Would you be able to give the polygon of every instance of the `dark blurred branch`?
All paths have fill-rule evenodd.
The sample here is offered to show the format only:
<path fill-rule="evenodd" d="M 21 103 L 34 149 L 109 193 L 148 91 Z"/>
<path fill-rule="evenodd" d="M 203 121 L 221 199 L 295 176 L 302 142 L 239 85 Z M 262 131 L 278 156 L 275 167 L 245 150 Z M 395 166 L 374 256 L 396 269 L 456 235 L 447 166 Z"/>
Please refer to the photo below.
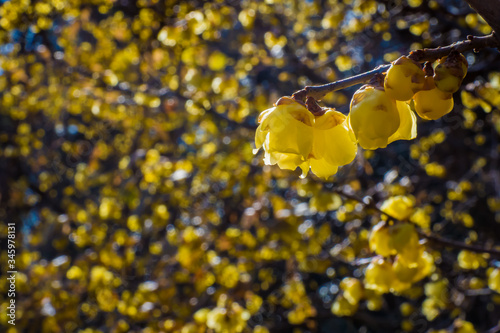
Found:
<path fill-rule="evenodd" d="M 487 253 L 493 256 L 500 258 L 500 250 L 494 249 L 489 249 L 478 246 L 471 245 L 461 242 L 448 239 L 438 236 L 429 232 L 424 232 L 418 229 L 419 236 L 435 244 L 446 247 L 451 247 L 456 249 L 467 250 L 472 252 L 481 253 Z M 375 202 L 369 196 L 369 200 L 363 199 L 358 197 L 354 195 L 349 194 L 341 190 L 335 190 L 334 192 L 346 198 L 351 200 L 356 201 L 362 204 L 367 208 L 375 210 L 379 213 L 388 216 L 391 220 L 402 222 L 398 219 L 386 213 L 376 206 Z"/>
<path fill-rule="evenodd" d="M 486 333 L 496 333 L 500 332 L 500 323 L 495 326 L 489 329 Z"/>
<path fill-rule="evenodd" d="M 478 14 L 482 16 L 485 21 L 491 26 L 494 32 L 493 33 L 500 44 L 500 0 L 487 0 L 489 1 L 481 0 L 465 0 Z"/>
<path fill-rule="evenodd" d="M 442 246 L 446 247 L 450 247 L 463 250 L 467 250 L 472 252 L 481 253 L 487 253 L 493 256 L 500 258 L 500 250 L 483 248 L 483 247 L 471 245 L 456 241 L 448 239 L 446 239 L 436 235 L 419 231 L 419 235 L 424 238 L 425 238 L 429 241 Z"/>
<path fill-rule="evenodd" d="M 500 42 L 492 33 L 491 35 L 478 37 L 474 36 L 468 36 L 466 40 L 460 41 L 444 47 L 440 47 L 432 49 L 424 49 L 412 51 L 408 57 L 418 62 L 434 61 L 447 55 L 452 51 L 456 51 L 460 53 L 471 50 L 479 50 L 485 48 L 493 47 L 500 48 Z M 368 83 L 376 74 L 381 73 L 389 68 L 390 64 L 378 66 L 378 67 L 370 71 L 354 76 L 323 85 L 315 86 L 306 86 L 305 88 L 294 93 L 292 97 L 298 100 L 304 101 L 308 96 L 317 100 L 321 99 L 328 93 L 359 84 Z"/>

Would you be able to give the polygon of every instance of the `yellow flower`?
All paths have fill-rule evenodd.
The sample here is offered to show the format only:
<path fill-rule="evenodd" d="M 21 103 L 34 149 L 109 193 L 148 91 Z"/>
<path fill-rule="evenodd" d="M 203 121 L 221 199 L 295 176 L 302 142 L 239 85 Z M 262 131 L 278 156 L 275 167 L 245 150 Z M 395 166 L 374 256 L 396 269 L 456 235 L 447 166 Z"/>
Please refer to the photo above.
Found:
<path fill-rule="evenodd" d="M 486 266 L 486 262 L 482 255 L 480 254 L 465 250 L 461 250 L 459 254 L 457 260 L 459 266 L 463 269 L 473 270 L 477 270 L 479 267 L 483 267 Z"/>
<path fill-rule="evenodd" d="M 337 172 L 339 166 L 348 164 L 354 160 L 357 151 L 357 147 L 354 136 L 347 126 L 346 120 L 346 116 L 339 112 L 332 109 L 328 109 L 323 116 L 316 117 L 313 129 L 313 146 L 309 161 L 301 165 L 303 172 L 303 177 L 305 177 L 310 167 L 314 174 L 325 179 Z"/>
<path fill-rule="evenodd" d="M 285 97 L 280 99 L 274 107 L 264 111 L 260 115 L 258 121 L 260 124 L 257 129 L 255 139 L 256 148 L 255 152 L 263 146 L 265 151 L 264 161 L 266 165 L 273 165 L 277 164 L 282 169 L 294 170 L 307 160 L 312 150 L 314 116 L 307 109 L 304 105 L 288 97 Z"/>
<path fill-rule="evenodd" d="M 500 269 L 496 268 L 494 269 L 489 269 L 487 273 L 488 277 L 488 287 L 498 293 L 500 293 Z"/>
<path fill-rule="evenodd" d="M 382 211 L 395 218 L 402 221 L 407 219 L 411 216 L 414 211 L 415 202 L 415 198 L 412 196 L 394 196 L 384 201 L 381 207 Z"/>
<path fill-rule="evenodd" d="M 315 117 L 304 105 L 288 97 L 283 97 L 278 101 L 276 106 L 261 113 L 259 117 L 259 126 L 256 132 L 255 140 L 256 148 L 255 153 L 262 146 L 265 151 L 264 162 L 268 165 L 278 164 L 281 169 L 295 170 L 299 165 L 303 172 L 301 177 L 305 177 L 310 169 L 319 177 L 326 178 L 336 173 L 339 166 L 345 165 L 353 161 L 356 155 L 357 149 L 355 137 L 347 125 L 346 116 L 333 109 L 328 109 L 323 115 Z"/>
<path fill-rule="evenodd" d="M 477 332 L 474 327 L 473 324 L 467 321 L 460 319 L 456 319 L 454 322 L 454 328 L 455 326 L 454 332 L 457 333 L 475 333 Z"/>
<path fill-rule="evenodd" d="M 391 265 L 386 261 L 382 259 L 374 259 L 366 269 L 365 274 L 364 285 L 366 289 L 374 290 L 381 294 L 389 292 L 395 281 L 395 275 Z"/>
<path fill-rule="evenodd" d="M 363 295 L 363 287 L 361 281 L 355 278 L 345 278 L 340 282 L 340 287 L 343 291 L 343 295 L 348 302 L 353 305 L 357 305 L 361 299 Z"/>
<path fill-rule="evenodd" d="M 407 266 L 397 255 L 393 265 L 393 269 L 396 276 L 399 281 L 406 283 L 413 283 L 417 282 L 421 280 L 430 274 L 434 268 L 434 259 L 431 254 L 427 252 L 423 252 L 421 256 L 418 258 L 415 266 L 411 267 Z"/>
<path fill-rule="evenodd" d="M 457 52 L 453 52 L 448 56 L 443 58 L 438 61 L 438 64 L 435 69 L 434 77 L 434 81 L 437 88 L 444 92 L 451 94 L 459 90 L 462 82 L 467 73 L 468 65 L 466 58 L 461 54 Z"/>
<path fill-rule="evenodd" d="M 390 246 L 390 242 L 391 236 L 389 228 L 385 222 L 381 222 L 373 227 L 369 237 L 369 246 L 371 250 L 382 256 L 387 257 L 395 253 L 395 249 Z"/>
<path fill-rule="evenodd" d="M 331 307 L 331 312 L 335 315 L 339 317 L 347 316 L 351 316 L 355 314 L 358 308 L 358 303 L 354 303 L 354 304 L 349 302 L 344 295 L 338 295 Z"/>
<path fill-rule="evenodd" d="M 427 120 L 436 120 L 448 113 L 452 111 L 454 104 L 453 98 L 451 93 L 447 93 L 442 91 L 436 87 L 432 77 L 426 77 L 426 86 L 427 90 L 423 90 L 416 93 L 413 98 L 415 110 L 420 117 Z"/>
<path fill-rule="evenodd" d="M 394 248 L 398 254 L 400 258 L 404 264 L 411 267 L 415 267 L 419 258 L 423 252 L 423 247 L 419 243 L 419 237 L 414 225 L 410 223 L 402 222 L 404 223 L 398 223 L 390 227 L 390 234 L 389 247 Z"/>
<path fill-rule="evenodd" d="M 365 85 L 355 92 L 351 101 L 350 110 L 348 121 L 349 126 L 353 131 L 361 147 L 369 149 L 385 148 L 389 142 L 389 138 L 396 133 L 400 125 L 400 116 L 395 100 L 390 98 L 385 92 L 382 87 L 370 85 Z"/>

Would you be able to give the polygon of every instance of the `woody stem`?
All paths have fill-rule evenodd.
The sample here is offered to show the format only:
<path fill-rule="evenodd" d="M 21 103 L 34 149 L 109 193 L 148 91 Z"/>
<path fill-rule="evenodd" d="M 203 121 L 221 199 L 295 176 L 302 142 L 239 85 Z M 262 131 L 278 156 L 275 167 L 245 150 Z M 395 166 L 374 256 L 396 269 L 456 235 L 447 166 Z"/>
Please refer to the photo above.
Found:
<path fill-rule="evenodd" d="M 460 53 L 471 50 L 479 50 L 485 48 L 493 47 L 500 48 L 500 42 L 494 34 L 486 36 L 468 36 L 467 40 L 460 41 L 447 46 L 430 49 L 423 49 L 412 51 L 408 57 L 414 61 L 421 62 L 434 61 L 448 55 L 451 51 L 456 51 Z M 344 89 L 355 85 L 368 83 L 376 74 L 386 71 L 390 67 L 390 63 L 385 65 L 381 65 L 370 71 L 326 84 L 317 86 L 307 86 L 303 89 L 296 92 L 292 95 L 293 98 L 302 101 L 309 97 L 320 100 L 328 93 Z"/>

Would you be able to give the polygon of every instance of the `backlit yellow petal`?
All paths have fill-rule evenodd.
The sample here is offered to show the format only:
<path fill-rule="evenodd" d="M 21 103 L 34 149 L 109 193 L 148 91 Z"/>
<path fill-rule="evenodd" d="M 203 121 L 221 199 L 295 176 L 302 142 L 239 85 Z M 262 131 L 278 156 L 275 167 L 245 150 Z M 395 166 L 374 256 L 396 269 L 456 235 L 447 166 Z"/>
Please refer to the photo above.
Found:
<path fill-rule="evenodd" d="M 417 137 L 417 121 L 415 113 L 412 111 L 407 103 L 402 101 L 397 101 L 396 104 L 400 119 L 400 125 L 396 132 L 388 138 L 388 143 L 398 140 L 411 140 Z"/>
<path fill-rule="evenodd" d="M 332 109 L 328 109 L 323 116 L 316 116 L 313 128 L 313 146 L 307 162 L 300 166 L 303 171 L 301 178 L 306 176 L 310 166 L 312 172 L 319 177 L 327 179 L 338 171 L 338 167 L 350 163 L 355 158 L 357 147 L 354 135 L 351 130 L 347 127 L 345 115 Z"/>
<path fill-rule="evenodd" d="M 341 166 L 351 163 L 355 158 L 357 150 L 357 145 L 352 136 L 351 135 L 352 132 L 343 124 L 326 131 L 315 131 L 315 146 L 317 146 L 319 155 L 323 157 L 327 162 Z M 319 137 L 324 137 L 319 141 Z"/>
<path fill-rule="evenodd" d="M 311 171 L 317 176 L 326 179 L 334 174 L 338 171 L 338 165 L 331 164 L 329 163 L 324 159 L 318 159 L 312 158 L 310 159 L 310 163 Z"/>
<path fill-rule="evenodd" d="M 287 99 L 285 104 L 281 104 L 262 112 L 259 118 L 259 126 L 256 131 L 255 138 L 256 151 L 262 146 L 265 151 L 264 160 L 265 164 L 271 165 L 278 164 L 279 168 L 294 170 L 300 165 L 306 161 L 310 154 L 312 149 L 314 116 L 301 104 L 291 99 Z"/>

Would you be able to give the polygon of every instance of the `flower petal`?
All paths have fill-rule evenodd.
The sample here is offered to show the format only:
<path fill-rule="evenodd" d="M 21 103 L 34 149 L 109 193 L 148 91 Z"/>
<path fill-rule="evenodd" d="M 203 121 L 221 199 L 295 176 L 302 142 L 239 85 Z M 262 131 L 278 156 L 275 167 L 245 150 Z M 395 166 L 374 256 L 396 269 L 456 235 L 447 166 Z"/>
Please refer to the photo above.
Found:
<path fill-rule="evenodd" d="M 399 113 L 400 121 L 400 125 L 397 131 L 392 135 L 388 138 L 388 143 L 398 140 L 411 140 L 417 137 L 417 121 L 416 116 L 407 103 L 402 101 L 397 101 L 397 108 Z"/>
<path fill-rule="evenodd" d="M 259 120 L 260 124 L 256 131 L 255 138 L 256 151 L 262 146 L 265 151 L 264 162 L 268 165 L 278 164 L 279 168 L 294 170 L 306 161 L 310 154 L 312 149 L 313 139 L 313 125 L 315 120 L 313 115 L 301 104 L 291 99 L 289 103 L 281 104 L 276 106 L 261 113 Z"/>
<path fill-rule="evenodd" d="M 353 131 L 360 145 L 366 149 L 371 149 L 384 148 L 387 146 L 389 137 L 395 133 L 400 125 L 399 115 L 395 100 L 391 99 L 385 92 L 370 85 L 365 85 L 354 94 L 351 103 L 350 113 L 348 117 L 348 122 L 349 126 Z"/>
<path fill-rule="evenodd" d="M 314 128 L 314 141 L 312 153 L 315 159 L 324 158 L 329 164 L 333 164 L 339 166 L 345 165 L 351 163 L 355 158 L 357 151 L 357 145 L 353 133 L 347 126 L 344 115 L 344 122 L 335 126 L 325 130 Z M 328 113 L 321 117 L 329 116 Z"/>
<path fill-rule="evenodd" d="M 311 158 L 309 162 L 310 162 L 311 171 L 318 177 L 326 179 L 338 172 L 338 166 L 333 164 L 328 163 L 325 159 L 319 159 Z"/>

